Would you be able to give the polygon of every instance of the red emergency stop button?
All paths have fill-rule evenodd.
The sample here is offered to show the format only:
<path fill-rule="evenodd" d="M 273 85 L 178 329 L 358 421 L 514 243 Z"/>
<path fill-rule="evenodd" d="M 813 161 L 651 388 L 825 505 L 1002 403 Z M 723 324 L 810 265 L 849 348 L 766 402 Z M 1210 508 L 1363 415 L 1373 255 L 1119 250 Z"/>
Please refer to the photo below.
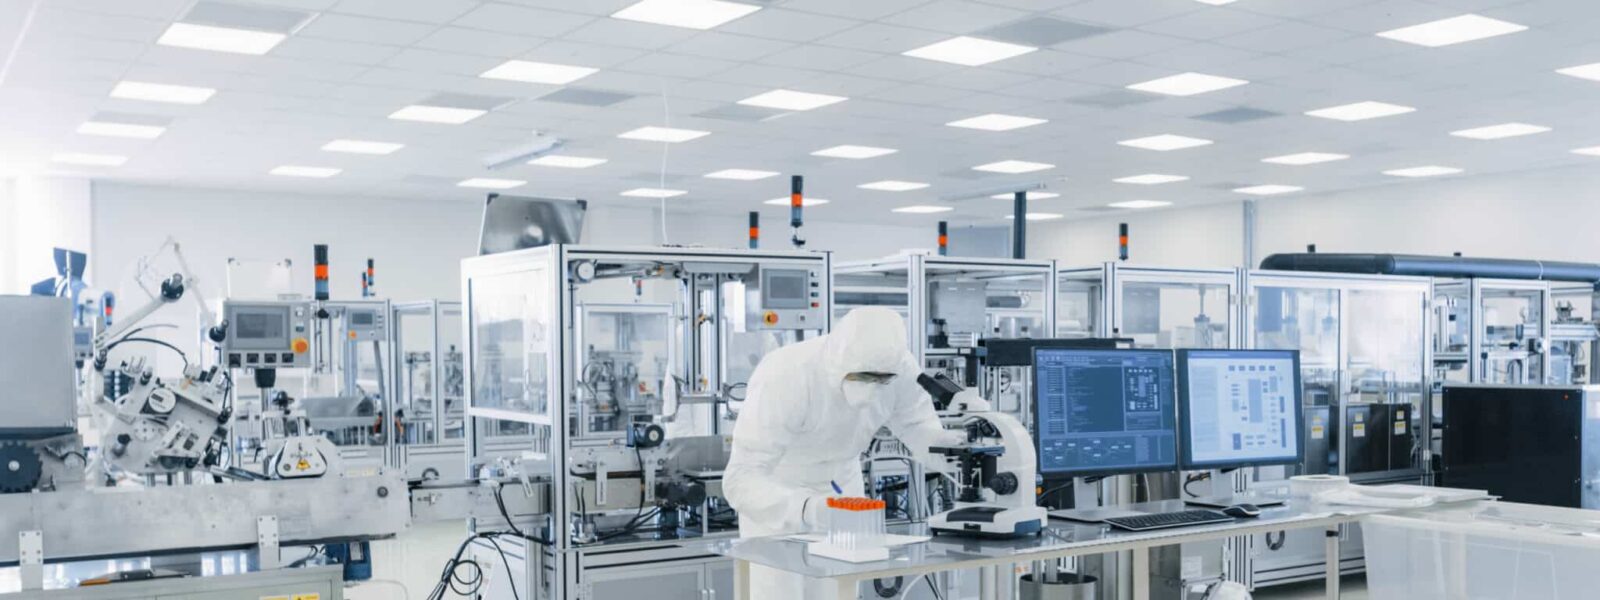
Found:
<path fill-rule="evenodd" d="M 767 326 L 775 325 L 780 321 L 777 313 L 770 311 L 766 311 L 763 315 L 763 321 Z"/>

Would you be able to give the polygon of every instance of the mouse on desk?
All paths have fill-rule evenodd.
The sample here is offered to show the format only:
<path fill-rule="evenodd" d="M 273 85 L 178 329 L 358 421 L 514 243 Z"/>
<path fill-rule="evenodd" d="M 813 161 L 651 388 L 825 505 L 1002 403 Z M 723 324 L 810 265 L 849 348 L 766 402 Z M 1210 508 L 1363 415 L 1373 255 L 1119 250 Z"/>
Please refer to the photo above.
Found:
<path fill-rule="evenodd" d="M 1237 518 L 1254 518 L 1259 516 L 1262 511 L 1257 505 L 1245 503 L 1225 507 L 1222 511 L 1226 515 Z"/>

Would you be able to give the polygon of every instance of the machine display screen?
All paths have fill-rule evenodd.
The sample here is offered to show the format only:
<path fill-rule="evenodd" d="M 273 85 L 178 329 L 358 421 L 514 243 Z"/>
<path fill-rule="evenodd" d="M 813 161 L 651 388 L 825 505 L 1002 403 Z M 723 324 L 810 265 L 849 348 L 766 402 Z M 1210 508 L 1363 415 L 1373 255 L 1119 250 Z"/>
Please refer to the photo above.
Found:
<path fill-rule="evenodd" d="M 230 324 L 230 348 L 252 350 L 275 350 L 289 346 L 289 336 L 290 308 L 286 306 L 278 307 L 251 306 L 237 308 L 228 316 Z"/>
<path fill-rule="evenodd" d="M 1042 473 L 1077 476 L 1175 470 L 1178 463 L 1173 352 L 1158 350 L 1036 348 L 1033 367 L 1038 455 Z"/>
<path fill-rule="evenodd" d="M 1304 448 L 1301 436 L 1303 416 L 1297 352 L 1289 350 L 1182 350 L 1178 355 L 1180 422 L 1182 438 L 1182 466 L 1188 470 L 1299 463 Z"/>
<path fill-rule="evenodd" d="M 803 309 L 809 307 L 808 286 L 810 271 L 801 269 L 770 269 L 762 271 L 761 294 L 762 308 L 771 309 Z"/>
<path fill-rule="evenodd" d="M 352 311 L 349 316 L 350 325 L 361 326 L 370 326 L 374 324 L 375 320 L 375 313 L 364 311 Z"/>

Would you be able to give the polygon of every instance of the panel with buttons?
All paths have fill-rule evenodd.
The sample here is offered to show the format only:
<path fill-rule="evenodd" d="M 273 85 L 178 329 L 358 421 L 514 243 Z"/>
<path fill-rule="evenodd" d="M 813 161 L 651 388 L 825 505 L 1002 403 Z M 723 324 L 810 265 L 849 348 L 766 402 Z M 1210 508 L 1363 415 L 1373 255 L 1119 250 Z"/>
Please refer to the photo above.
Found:
<path fill-rule="evenodd" d="M 223 317 L 227 325 L 224 339 L 220 344 L 225 365 L 229 368 L 299 368 L 310 366 L 311 321 L 314 311 L 310 302 L 282 301 L 243 301 L 227 300 L 223 306 Z"/>
<path fill-rule="evenodd" d="M 822 329 L 826 324 L 824 274 L 820 268 L 792 268 L 760 268 L 755 281 L 747 282 L 747 327 L 754 329 L 785 330 Z"/>

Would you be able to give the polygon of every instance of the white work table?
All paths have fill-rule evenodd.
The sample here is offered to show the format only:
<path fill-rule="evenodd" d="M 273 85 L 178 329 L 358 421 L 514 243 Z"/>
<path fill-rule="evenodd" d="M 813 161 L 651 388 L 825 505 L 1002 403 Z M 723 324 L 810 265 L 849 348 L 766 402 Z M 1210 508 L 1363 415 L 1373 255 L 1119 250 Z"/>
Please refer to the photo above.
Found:
<path fill-rule="evenodd" d="M 955 570 L 980 569 L 980 600 L 997 600 L 998 576 L 1012 572 L 1011 565 L 1112 552 L 1133 551 L 1132 597 L 1136 600 L 1148 600 L 1150 549 L 1164 546 L 1286 530 L 1325 529 L 1327 555 L 1325 583 L 1330 600 L 1339 597 L 1339 526 L 1360 520 L 1363 516 L 1393 511 L 1349 506 L 1312 505 L 1307 501 L 1291 500 L 1288 505 L 1265 509 L 1260 517 L 1223 524 L 1183 527 L 1145 532 L 1128 532 L 1101 525 L 1051 519 L 1040 536 L 1001 540 L 937 535 L 932 541 L 894 548 L 886 561 L 852 563 L 808 555 L 804 543 L 780 536 L 726 541 L 710 545 L 711 551 L 736 560 L 735 599 L 752 600 L 749 595 L 749 565 L 754 564 L 837 583 L 840 600 L 855 598 L 858 582 L 904 576 L 910 581 L 922 575 Z M 1132 509 L 1150 512 L 1169 512 L 1185 508 L 1179 500 L 1132 505 Z M 909 526 L 898 533 L 927 533 L 924 526 Z"/>

